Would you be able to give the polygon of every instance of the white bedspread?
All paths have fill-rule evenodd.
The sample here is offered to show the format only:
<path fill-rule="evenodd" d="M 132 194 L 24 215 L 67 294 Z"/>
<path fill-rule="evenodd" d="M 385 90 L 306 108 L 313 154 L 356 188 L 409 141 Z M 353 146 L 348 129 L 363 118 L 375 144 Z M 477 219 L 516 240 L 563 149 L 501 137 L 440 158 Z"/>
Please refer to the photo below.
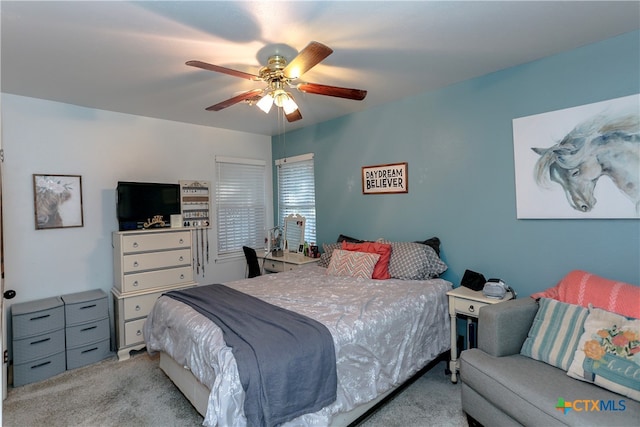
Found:
<path fill-rule="evenodd" d="M 331 405 L 315 413 L 302 416 L 285 425 L 308 426 L 328 425 L 334 414 L 348 411 L 372 399 L 405 381 L 450 346 L 450 325 L 446 292 L 452 288 L 451 283 L 441 279 L 433 279 L 425 281 L 359 279 L 326 275 L 326 269 L 315 265 L 309 265 L 292 271 L 225 283 L 229 286 L 273 304 L 302 314 L 323 323 L 333 335 L 336 353 L 338 381 L 337 400 Z M 240 384 L 236 364 L 231 349 L 225 345 L 222 332 L 216 325 L 186 305 L 167 297 L 160 297 L 143 326 L 148 352 L 164 351 L 192 372 L 211 392 L 204 426 L 243 426 L 247 423 L 243 413 L 244 392 Z"/>

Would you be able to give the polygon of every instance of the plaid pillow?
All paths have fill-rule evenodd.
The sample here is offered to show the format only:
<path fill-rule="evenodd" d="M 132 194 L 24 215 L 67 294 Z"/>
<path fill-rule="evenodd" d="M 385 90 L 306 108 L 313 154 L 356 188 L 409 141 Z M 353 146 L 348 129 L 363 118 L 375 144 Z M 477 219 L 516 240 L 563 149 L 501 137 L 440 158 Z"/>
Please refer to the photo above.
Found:
<path fill-rule="evenodd" d="M 329 244 L 323 244 L 323 252 L 321 255 L 320 260 L 317 265 L 325 268 L 329 266 L 332 254 L 335 249 L 339 249 L 341 247 L 341 243 L 331 243 Z"/>
<path fill-rule="evenodd" d="M 432 247 L 418 243 L 410 242 L 391 242 L 392 248 L 391 258 L 389 264 L 389 272 L 392 278 L 412 280 L 422 280 L 437 277 L 447 269 L 446 263 L 442 262 Z"/>

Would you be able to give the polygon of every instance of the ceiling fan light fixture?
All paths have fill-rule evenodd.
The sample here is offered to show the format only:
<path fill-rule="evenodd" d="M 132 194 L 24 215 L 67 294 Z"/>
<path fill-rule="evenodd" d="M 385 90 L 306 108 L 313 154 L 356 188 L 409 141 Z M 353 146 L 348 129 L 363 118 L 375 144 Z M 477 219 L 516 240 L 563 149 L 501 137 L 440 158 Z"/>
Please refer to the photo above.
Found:
<path fill-rule="evenodd" d="M 261 110 L 268 114 L 274 102 L 274 99 L 271 93 L 268 93 L 260 99 L 256 104 Z"/>
<path fill-rule="evenodd" d="M 287 115 L 292 113 L 298 109 L 298 105 L 296 103 L 289 95 L 290 94 L 285 94 L 287 95 L 285 100 L 284 100 L 282 108 Z"/>

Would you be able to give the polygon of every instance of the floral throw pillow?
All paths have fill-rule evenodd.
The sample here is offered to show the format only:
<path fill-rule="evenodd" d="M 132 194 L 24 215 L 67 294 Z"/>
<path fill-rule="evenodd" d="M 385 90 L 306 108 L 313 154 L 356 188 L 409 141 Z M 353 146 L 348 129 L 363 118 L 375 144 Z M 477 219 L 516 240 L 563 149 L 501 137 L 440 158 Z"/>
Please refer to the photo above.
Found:
<path fill-rule="evenodd" d="M 584 324 L 584 332 L 581 337 L 571 365 L 568 371 L 569 376 L 598 385 L 612 391 L 640 401 L 640 319 L 629 319 L 621 315 L 590 306 L 588 315 Z"/>

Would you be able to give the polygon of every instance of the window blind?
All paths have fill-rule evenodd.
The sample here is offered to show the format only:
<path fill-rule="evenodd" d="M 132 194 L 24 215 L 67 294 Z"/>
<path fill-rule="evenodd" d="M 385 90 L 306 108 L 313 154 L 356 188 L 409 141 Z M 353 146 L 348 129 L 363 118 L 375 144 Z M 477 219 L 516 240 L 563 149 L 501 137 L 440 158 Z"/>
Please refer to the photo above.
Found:
<path fill-rule="evenodd" d="M 265 191 L 265 162 L 254 160 L 216 157 L 217 180 L 216 185 L 216 202 L 218 249 L 218 255 L 231 254 L 242 251 L 242 246 L 249 246 L 253 248 L 264 248 L 266 214 Z"/>
<path fill-rule="evenodd" d="M 276 160 L 278 183 L 278 203 L 279 225 L 284 227 L 284 218 L 291 214 L 300 214 L 306 218 L 305 235 L 305 240 L 310 243 L 317 243 L 316 236 L 315 184 L 314 173 L 314 162 L 312 153 L 285 159 Z"/>

